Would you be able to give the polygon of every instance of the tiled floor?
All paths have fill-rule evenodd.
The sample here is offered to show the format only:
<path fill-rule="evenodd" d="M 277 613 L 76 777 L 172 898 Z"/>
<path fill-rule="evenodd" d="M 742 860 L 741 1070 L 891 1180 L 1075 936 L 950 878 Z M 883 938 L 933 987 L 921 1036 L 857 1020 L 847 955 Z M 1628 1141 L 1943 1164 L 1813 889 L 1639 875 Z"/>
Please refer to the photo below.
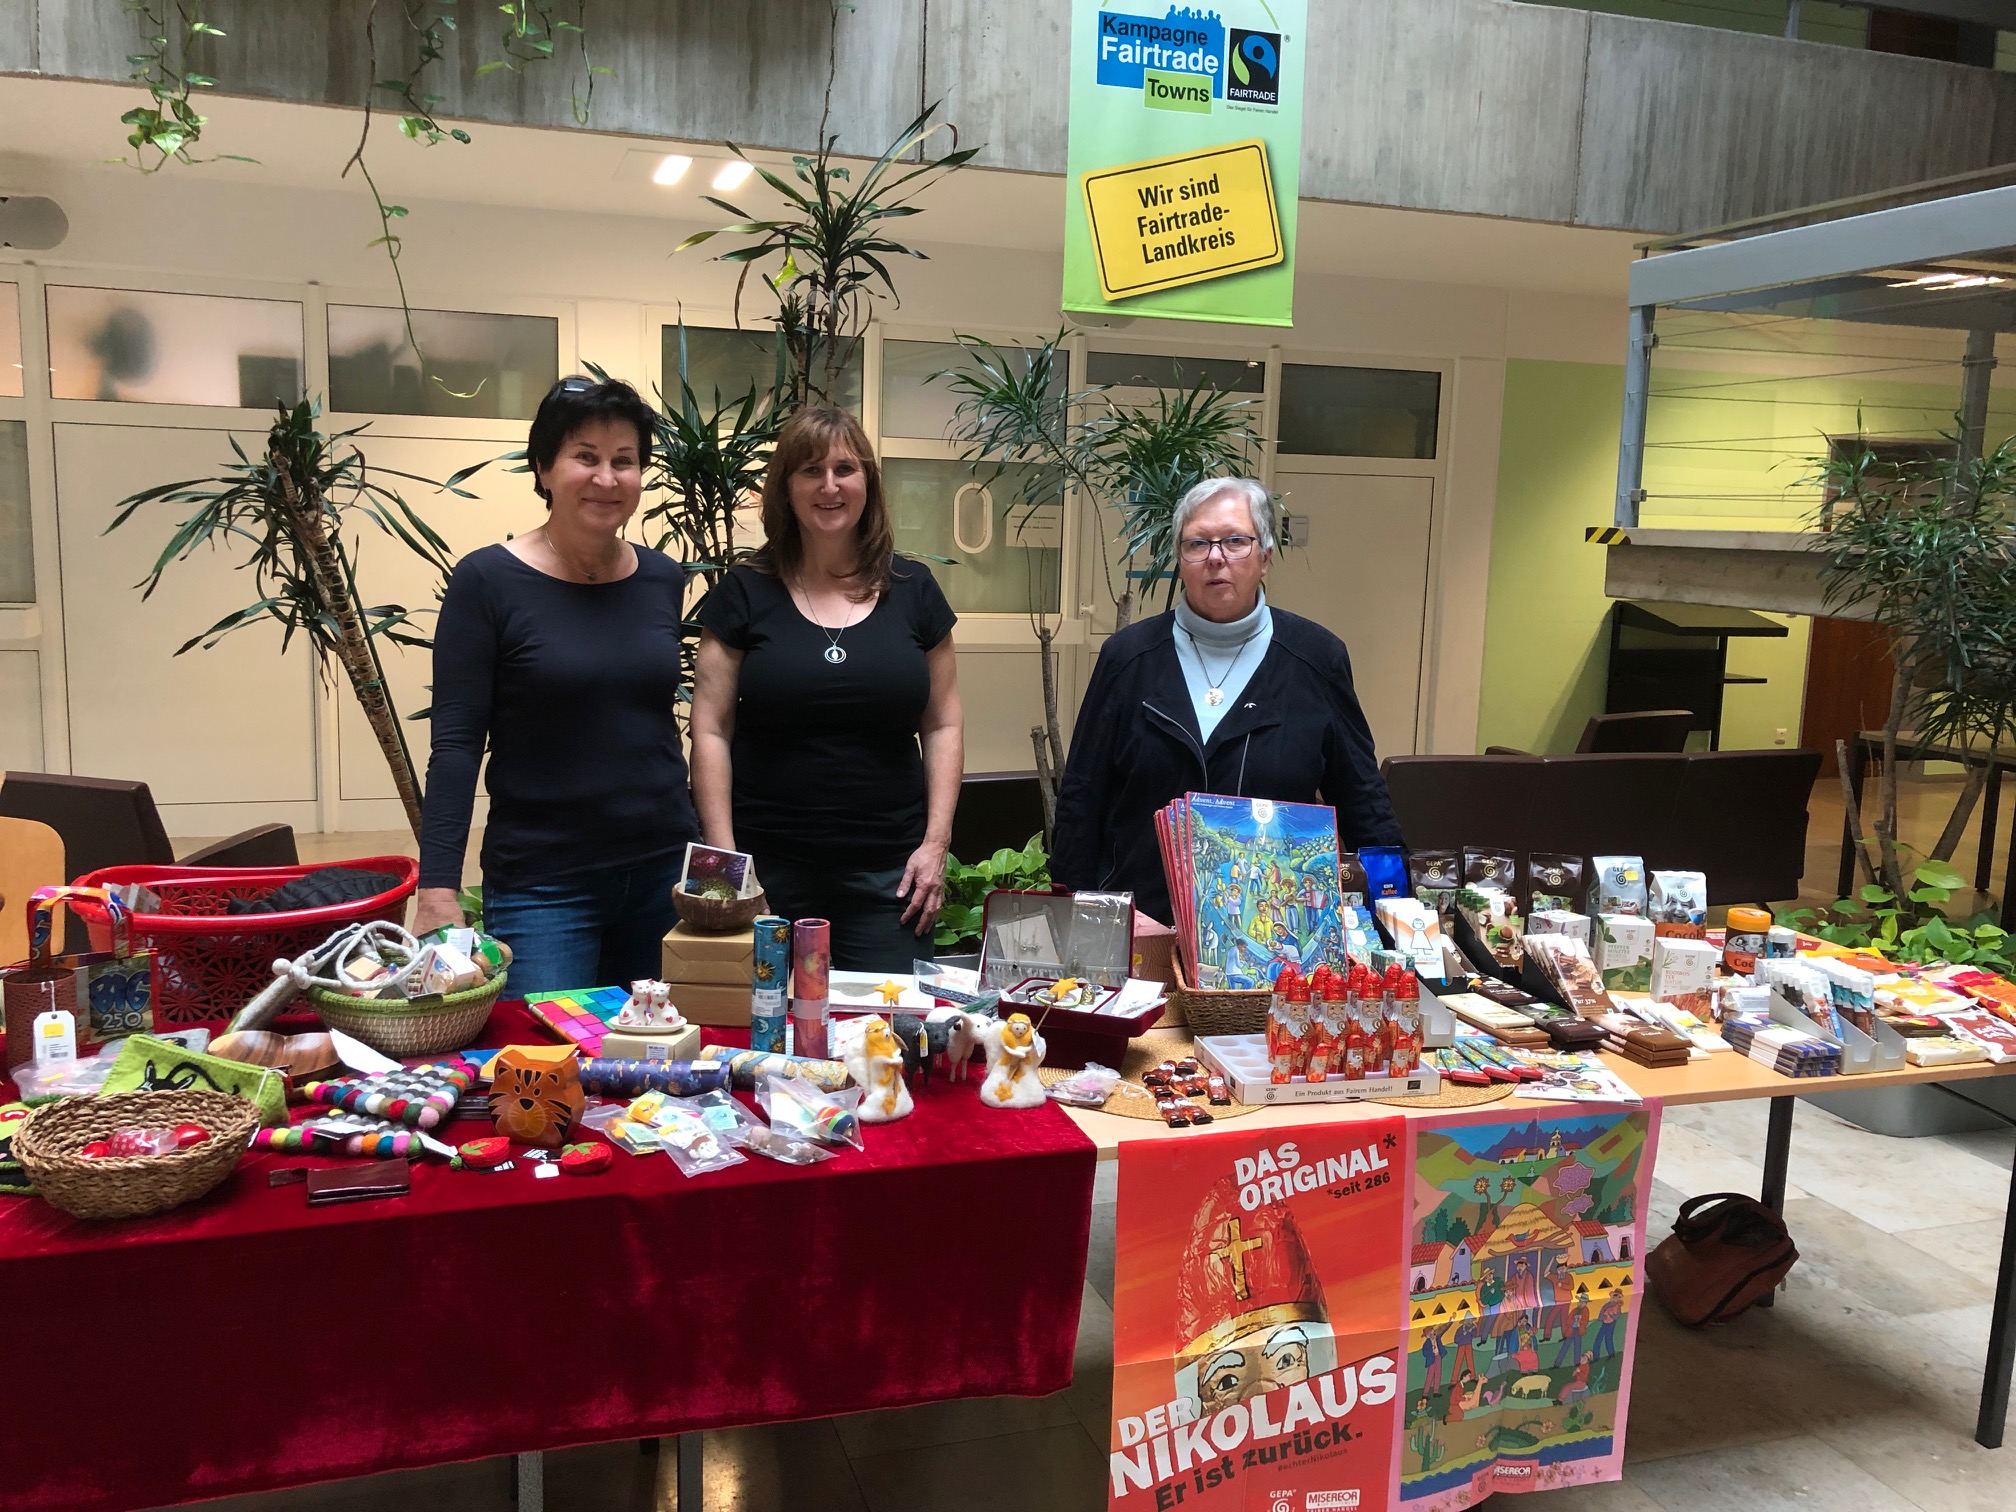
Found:
<path fill-rule="evenodd" d="M 1802 1104 L 1796 1116 L 1786 1214 L 1804 1254 L 1775 1307 L 1706 1333 L 1677 1328 L 1655 1305 L 1642 1318 L 1623 1483 L 1495 1501 L 1501 1512 L 2004 1512 L 2016 1507 L 2016 1448 L 1984 1452 L 1971 1441 L 2015 1135 L 1978 1134 L 1900 1141 L 1871 1134 Z M 1100 1170 L 1073 1386 L 1051 1398 L 946 1404 L 706 1435 L 706 1512 L 1091 1512 L 1106 1505 L 1103 1463 L 1110 1392 L 1115 1168 Z M 1686 1194 L 1759 1187 L 1764 1104 L 1669 1109 L 1655 1175 L 1651 1229 L 1663 1235 Z M 512 1512 L 512 1466 L 497 1460 L 208 1504 L 227 1512 Z M 673 1512 L 675 1456 L 627 1443 L 549 1455 L 546 1504 L 554 1512 Z"/>
<path fill-rule="evenodd" d="M 1775 1307 L 1705 1333 L 1677 1328 L 1655 1305 L 1642 1318 L 1623 1483 L 1499 1500 L 1507 1512 L 2006 1512 L 2016 1509 L 2016 1448 L 1983 1452 L 1971 1439 L 2015 1138 L 2007 1130 L 1902 1141 L 1868 1133 L 1802 1103 L 1795 1124 L 1786 1214 L 1804 1255 Z M 1103 1462 L 1110 1391 L 1113 1254 L 1113 1167 L 1101 1169 L 1073 1387 L 1049 1399 L 940 1404 L 837 1420 L 706 1434 L 706 1512 L 992 1512 L 1090 1512 L 1105 1505 Z M 1759 1188 L 1765 1104 L 1669 1109 L 1660 1144 L 1650 1228 L 1663 1236 L 1685 1195 Z M 436 1512 L 511 1512 L 512 1464 L 489 1461 L 209 1504 L 229 1512 L 355 1512 L 415 1508 Z M 674 1456 L 625 1443 L 548 1456 L 547 1505 L 555 1512 L 668 1512 L 675 1507 Z M 1814 794 L 1806 889 L 1830 899 L 1840 802 L 1824 783 Z M 387 834 L 301 837 L 304 860 L 410 849 L 410 836 Z M 1948 783 L 1907 788 L 1906 837 L 1935 833 L 1951 800 Z M 1957 858 L 1971 872 L 1971 839 Z"/>

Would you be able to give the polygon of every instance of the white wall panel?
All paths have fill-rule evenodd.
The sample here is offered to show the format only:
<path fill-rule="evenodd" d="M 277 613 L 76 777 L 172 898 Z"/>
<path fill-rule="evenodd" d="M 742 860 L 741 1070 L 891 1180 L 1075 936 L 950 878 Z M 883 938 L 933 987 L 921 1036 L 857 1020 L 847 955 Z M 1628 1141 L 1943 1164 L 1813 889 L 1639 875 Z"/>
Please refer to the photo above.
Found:
<path fill-rule="evenodd" d="M 174 648 L 256 596 L 249 574 L 233 571 L 239 555 L 203 550 L 169 569 L 158 591 L 144 603 L 134 585 L 146 575 L 187 508 L 152 504 L 112 536 L 103 535 L 119 500 L 150 485 L 211 474 L 233 459 L 223 432 L 211 430 L 63 423 L 54 427 L 72 764 L 76 774 L 146 780 L 161 805 L 302 802 L 315 798 L 313 688 L 309 656 L 298 642 L 283 655 L 277 626 L 240 630 L 213 649 L 173 656 Z"/>
<path fill-rule="evenodd" d="M 38 652 L 30 650 L 0 650 L 0 770 L 38 771 L 43 769 L 44 749 L 40 696 Z"/>

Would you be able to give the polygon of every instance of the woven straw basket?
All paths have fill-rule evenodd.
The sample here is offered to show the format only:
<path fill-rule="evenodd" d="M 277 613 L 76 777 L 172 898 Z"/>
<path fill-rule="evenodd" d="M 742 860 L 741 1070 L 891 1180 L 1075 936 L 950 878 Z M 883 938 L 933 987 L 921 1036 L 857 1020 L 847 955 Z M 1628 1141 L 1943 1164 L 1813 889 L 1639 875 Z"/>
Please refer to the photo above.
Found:
<path fill-rule="evenodd" d="M 1192 987 L 1185 976 L 1181 960 L 1178 956 L 1172 959 L 1174 983 L 1168 994 L 1172 1008 L 1179 1010 L 1193 1037 L 1258 1034 L 1265 1032 L 1272 996 L 1270 989 L 1234 990 L 1209 990 Z"/>
<path fill-rule="evenodd" d="M 327 1027 L 346 1033 L 384 1054 L 399 1058 L 445 1053 L 466 1047 L 480 1034 L 509 974 L 501 971 L 495 977 L 474 988 L 416 1004 L 410 1001 L 365 999 L 311 986 L 306 995 Z"/>
<path fill-rule="evenodd" d="M 89 1220 L 157 1215 L 203 1196 L 228 1179 L 259 1123 L 259 1111 L 253 1103 L 218 1091 L 194 1089 L 178 1091 L 132 1092 L 65 1098 L 37 1107 L 21 1122 L 13 1142 L 13 1152 L 40 1196 L 65 1213 Z M 193 1122 L 209 1130 L 211 1139 L 190 1148 L 151 1156 L 85 1159 L 78 1154 L 87 1143 L 108 1138 L 121 1126 L 170 1127 Z"/>
<path fill-rule="evenodd" d="M 686 892 L 674 887 L 672 899 L 680 922 L 691 932 L 705 934 L 732 933 L 748 927 L 768 910 L 767 899 L 761 891 L 751 897 L 721 900 Z"/>

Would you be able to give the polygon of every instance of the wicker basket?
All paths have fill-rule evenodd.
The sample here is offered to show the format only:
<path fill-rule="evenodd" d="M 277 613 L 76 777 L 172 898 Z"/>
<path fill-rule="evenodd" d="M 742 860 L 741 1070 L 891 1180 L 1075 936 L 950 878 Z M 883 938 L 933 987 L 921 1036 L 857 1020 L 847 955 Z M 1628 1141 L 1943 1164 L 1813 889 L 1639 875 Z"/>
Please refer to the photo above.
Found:
<path fill-rule="evenodd" d="M 1172 1009 L 1180 1012 L 1193 1037 L 1259 1034 L 1265 1032 L 1272 996 L 1270 989 L 1232 990 L 1209 990 L 1192 987 L 1187 980 L 1179 955 L 1172 960 L 1174 983 L 1168 994 Z"/>
<path fill-rule="evenodd" d="M 199 1089 L 168 1092 L 129 1092 L 65 1098 L 35 1108 L 20 1124 L 13 1141 L 13 1153 L 40 1196 L 62 1211 L 85 1220 L 136 1217 L 162 1213 L 205 1195 L 229 1177 L 260 1121 L 259 1109 L 249 1101 L 221 1092 Z M 210 1131 L 211 1139 L 187 1149 L 151 1156 L 85 1159 L 78 1154 L 87 1143 L 108 1138 L 121 1126 L 170 1127 L 186 1122 L 200 1124 Z"/>
<path fill-rule="evenodd" d="M 702 934 L 719 934 L 736 932 L 748 927 L 768 910 L 767 899 L 761 891 L 751 897 L 722 900 L 686 892 L 674 887 L 672 898 L 679 920 L 689 931 Z"/>
<path fill-rule="evenodd" d="M 444 1053 L 465 1048 L 480 1034 L 507 980 L 508 972 L 501 972 L 480 986 L 417 1004 L 408 1001 L 357 998 L 320 987 L 308 987 L 306 996 L 324 1023 L 391 1057 L 411 1057 Z"/>

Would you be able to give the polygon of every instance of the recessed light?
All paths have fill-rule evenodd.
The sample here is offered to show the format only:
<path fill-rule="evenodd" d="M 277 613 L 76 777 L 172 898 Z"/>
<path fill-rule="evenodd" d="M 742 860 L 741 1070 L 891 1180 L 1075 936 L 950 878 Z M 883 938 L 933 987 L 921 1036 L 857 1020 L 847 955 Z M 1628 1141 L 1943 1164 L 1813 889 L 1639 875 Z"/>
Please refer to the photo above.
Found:
<path fill-rule="evenodd" d="M 693 160 L 689 155 L 675 154 L 668 154 L 660 160 L 652 175 L 652 181 L 661 186 L 671 186 L 678 183 L 691 166 Z"/>
<path fill-rule="evenodd" d="M 711 187 L 718 192 L 732 192 L 742 186 L 754 171 L 752 163 L 737 159 L 726 164 L 716 173 L 711 182 Z"/>

